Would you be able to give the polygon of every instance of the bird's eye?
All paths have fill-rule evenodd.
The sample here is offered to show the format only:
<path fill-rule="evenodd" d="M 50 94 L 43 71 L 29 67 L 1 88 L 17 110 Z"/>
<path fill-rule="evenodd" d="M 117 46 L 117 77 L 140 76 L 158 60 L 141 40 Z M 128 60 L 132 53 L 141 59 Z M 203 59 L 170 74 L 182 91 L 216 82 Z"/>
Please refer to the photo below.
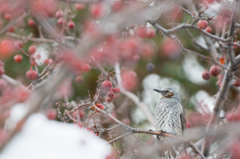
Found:
<path fill-rule="evenodd" d="M 168 93 L 170 91 L 167 90 L 164 92 Z"/>

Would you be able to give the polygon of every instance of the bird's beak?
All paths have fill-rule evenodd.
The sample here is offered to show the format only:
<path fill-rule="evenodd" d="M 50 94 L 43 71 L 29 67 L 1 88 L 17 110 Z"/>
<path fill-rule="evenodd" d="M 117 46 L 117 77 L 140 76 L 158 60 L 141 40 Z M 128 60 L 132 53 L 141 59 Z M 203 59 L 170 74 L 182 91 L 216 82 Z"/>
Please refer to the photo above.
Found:
<path fill-rule="evenodd" d="M 156 89 L 152 89 L 155 91 L 162 94 L 163 92 L 163 91 Z"/>

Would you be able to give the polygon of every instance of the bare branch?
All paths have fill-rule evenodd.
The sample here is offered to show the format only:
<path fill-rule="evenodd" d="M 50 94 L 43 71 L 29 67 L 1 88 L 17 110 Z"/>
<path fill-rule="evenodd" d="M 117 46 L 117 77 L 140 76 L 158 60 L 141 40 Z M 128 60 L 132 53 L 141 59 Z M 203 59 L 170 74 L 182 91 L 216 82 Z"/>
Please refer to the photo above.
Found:
<path fill-rule="evenodd" d="M 126 90 L 125 89 L 122 85 L 121 80 L 121 74 L 120 67 L 118 63 L 116 63 L 115 66 L 116 77 L 118 82 L 119 87 L 121 91 L 121 93 L 122 93 L 131 99 L 135 104 L 141 108 L 148 120 L 154 127 L 155 123 L 154 118 L 153 116 L 145 104 L 146 103 L 141 102 L 138 97 L 134 94 L 130 92 L 129 92 Z"/>

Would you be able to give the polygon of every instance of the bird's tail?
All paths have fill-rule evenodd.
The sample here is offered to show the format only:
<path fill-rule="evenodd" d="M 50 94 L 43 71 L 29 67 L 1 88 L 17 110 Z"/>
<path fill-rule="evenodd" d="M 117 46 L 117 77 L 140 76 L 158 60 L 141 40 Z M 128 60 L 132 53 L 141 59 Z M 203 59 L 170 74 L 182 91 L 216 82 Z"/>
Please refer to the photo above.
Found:
<path fill-rule="evenodd" d="M 165 158 L 168 159 L 175 159 L 176 157 L 184 152 L 184 145 L 182 144 L 178 144 L 174 145 L 170 145 L 172 146 L 166 148 L 165 151 Z"/>
<path fill-rule="evenodd" d="M 173 159 L 177 158 L 180 154 L 183 154 L 185 149 L 186 149 L 186 145 L 181 143 L 182 144 L 177 144 L 166 147 L 163 151 L 159 152 L 158 153 L 160 158 L 169 159 Z M 171 139 L 169 139 L 165 137 L 161 137 L 157 136 L 158 143 L 164 143 L 171 142 Z"/>

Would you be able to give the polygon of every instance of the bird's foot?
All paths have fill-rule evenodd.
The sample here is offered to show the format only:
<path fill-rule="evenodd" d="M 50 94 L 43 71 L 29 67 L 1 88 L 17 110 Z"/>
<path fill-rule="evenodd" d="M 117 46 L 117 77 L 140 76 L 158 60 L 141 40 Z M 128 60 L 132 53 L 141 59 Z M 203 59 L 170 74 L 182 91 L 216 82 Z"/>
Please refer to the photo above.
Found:
<path fill-rule="evenodd" d="M 160 136 L 163 136 L 165 132 L 166 133 L 168 133 L 162 130 L 158 131 L 160 132 Z"/>

